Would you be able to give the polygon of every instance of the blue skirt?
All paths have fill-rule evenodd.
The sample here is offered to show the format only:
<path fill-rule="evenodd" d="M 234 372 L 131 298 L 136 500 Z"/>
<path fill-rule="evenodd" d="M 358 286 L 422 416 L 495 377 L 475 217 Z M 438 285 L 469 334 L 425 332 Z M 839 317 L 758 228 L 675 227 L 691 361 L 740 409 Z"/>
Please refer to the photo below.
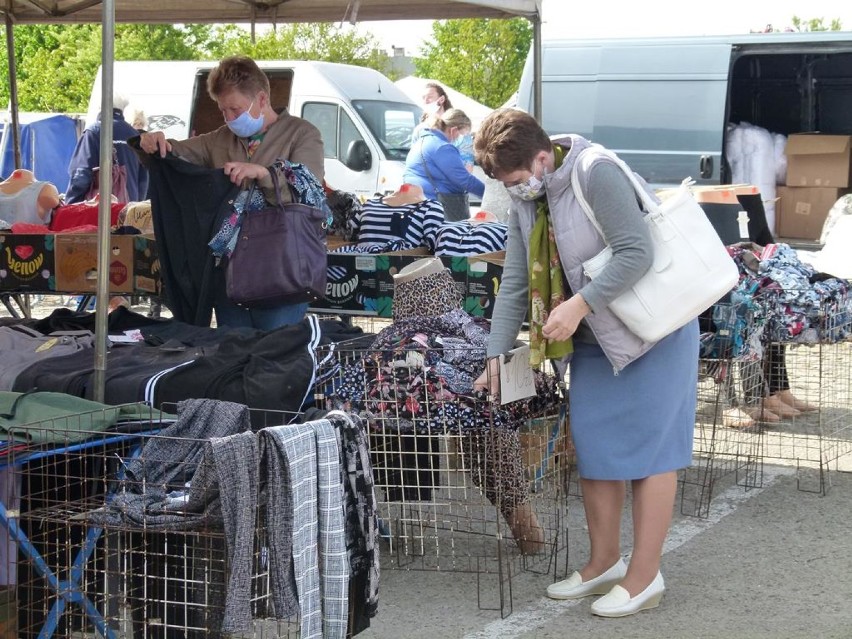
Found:
<path fill-rule="evenodd" d="M 603 480 L 632 480 L 684 468 L 691 464 L 696 410 L 699 344 L 698 322 L 694 321 L 661 340 L 653 348 L 615 375 L 611 364 L 599 346 L 575 342 L 570 368 L 569 387 L 571 432 L 576 450 L 579 475 L 583 478 Z"/>

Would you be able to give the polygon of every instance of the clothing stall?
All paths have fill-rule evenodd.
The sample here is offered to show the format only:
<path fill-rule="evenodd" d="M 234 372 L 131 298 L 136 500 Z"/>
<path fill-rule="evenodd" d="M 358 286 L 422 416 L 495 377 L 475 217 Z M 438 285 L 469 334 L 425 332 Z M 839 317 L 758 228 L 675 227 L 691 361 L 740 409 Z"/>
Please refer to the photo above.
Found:
<path fill-rule="evenodd" d="M 371 549 L 378 526 L 370 501 L 372 486 L 362 436 L 366 429 L 343 411 L 335 430 L 328 430 L 334 411 L 312 418 L 309 410 L 318 383 L 335 375 L 334 358 L 317 358 L 317 348 L 331 349 L 314 318 L 290 329 L 287 341 L 267 336 L 195 334 L 196 326 L 163 325 L 122 309 L 107 313 L 113 283 L 110 184 L 104 185 L 98 209 L 94 268 L 84 269 L 98 299 L 94 315 L 71 312 L 46 319 L 45 334 L 25 322 L 6 327 L 16 344 L 32 338 L 6 392 L 11 414 L 48 394 L 96 403 L 37 421 L 26 437 L 17 438 L 18 428 L 8 423 L 4 467 L 11 488 L 0 502 L 0 527 L 8 533 L 5 548 L 23 570 L 11 590 L 21 609 L 19 629 L 7 624 L 7 632 L 14 637 L 63 636 L 95 631 L 104 636 L 214 636 L 247 628 L 257 636 L 330 637 L 358 634 L 375 612 L 378 571 Z M 536 0 L 410 2 L 339 2 L 233 3 L 226 0 L 172 3 L 106 0 L 99 5 L 60 0 L 49 7 L 14 0 L 1 9 L 8 28 L 13 134 L 18 135 L 12 24 L 100 21 L 103 26 L 103 112 L 111 111 L 115 22 L 265 22 L 526 16 L 532 20 L 540 41 L 540 5 Z M 129 434 L 116 421 L 104 426 L 113 402 L 130 400 L 168 413 L 169 423 L 158 411 Z M 140 254 L 150 261 L 140 265 L 154 274 L 153 246 L 132 240 L 133 270 L 126 272 L 135 292 Z M 340 502 L 327 501 L 344 488 L 342 521 L 312 521 L 319 507 L 340 512 Z M 279 484 L 291 472 L 306 479 L 304 487 L 316 502 Z M 113 129 L 107 119 L 102 129 L 101 166 L 108 166 Z M 142 511 L 144 522 L 169 521 L 166 531 L 126 518 Z M 29 375 L 39 392 L 10 390 Z M 111 346 L 109 335 L 124 337 L 130 356 Z M 80 320 L 94 337 L 94 348 L 78 333 Z M 255 511 L 230 508 L 237 501 L 257 504 Z M 316 478 L 303 468 L 318 458 Z M 45 251 L 58 243 L 45 234 Z M 29 257 L 28 248 L 12 253 Z M 25 503 L 15 509 L 16 494 Z M 292 352 L 277 350 L 286 342 Z M 202 420 L 189 419 L 209 410 Z M 32 430 L 47 434 L 33 439 Z"/>

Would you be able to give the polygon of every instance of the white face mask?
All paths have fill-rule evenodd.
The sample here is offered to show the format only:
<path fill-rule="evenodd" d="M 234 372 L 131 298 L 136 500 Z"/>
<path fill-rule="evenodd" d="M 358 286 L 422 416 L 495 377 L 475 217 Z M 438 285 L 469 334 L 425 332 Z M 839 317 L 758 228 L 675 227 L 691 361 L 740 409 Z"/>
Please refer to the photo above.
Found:
<path fill-rule="evenodd" d="M 527 201 L 531 201 L 537 199 L 544 194 L 544 184 L 542 180 L 537 177 L 535 173 L 536 165 L 534 161 L 531 176 L 524 182 L 507 187 L 509 194 L 520 199 Z"/>
<path fill-rule="evenodd" d="M 424 104 L 424 111 L 429 115 L 433 115 L 437 113 L 440 108 L 440 104 L 437 101 Z"/>

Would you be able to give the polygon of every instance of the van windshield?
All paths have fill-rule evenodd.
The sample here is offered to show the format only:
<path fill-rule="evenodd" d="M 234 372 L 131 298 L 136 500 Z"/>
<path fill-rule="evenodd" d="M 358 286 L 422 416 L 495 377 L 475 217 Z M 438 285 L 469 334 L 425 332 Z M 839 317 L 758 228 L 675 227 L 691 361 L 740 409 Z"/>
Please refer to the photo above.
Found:
<path fill-rule="evenodd" d="M 352 101 L 354 107 L 380 144 L 388 159 L 404 161 L 410 148 L 413 131 L 420 119 L 421 108 L 413 104 L 368 100 Z"/>

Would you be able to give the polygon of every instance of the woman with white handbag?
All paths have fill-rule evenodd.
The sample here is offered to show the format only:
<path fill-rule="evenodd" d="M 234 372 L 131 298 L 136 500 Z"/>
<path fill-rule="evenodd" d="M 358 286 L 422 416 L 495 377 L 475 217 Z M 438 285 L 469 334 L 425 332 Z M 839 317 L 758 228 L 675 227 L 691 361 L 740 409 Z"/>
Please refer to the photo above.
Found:
<path fill-rule="evenodd" d="M 513 196 L 504 271 L 493 314 L 488 350 L 489 365 L 476 384 L 499 393 L 499 355 L 512 349 L 524 320 L 528 315 L 532 366 L 551 358 L 570 364 L 569 400 L 571 429 L 576 451 L 590 541 L 590 556 L 587 563 L 565 580 L 550 585 L 547 595 L 560 600 L 604 595 L 592 604 L 592 614 L 618 618 L 659 605 L 666 587 L 660 571 L 662 549 L 670 524 L 676 493 L 678 469 L 691 465 L 698 365 L 698 324 L 693 318 L 656 342 L 649 342 L 629 330 L 610 308 L 611 302 L 631 288 L 654 265 L 654 245 L 636 189 L 620 165 L 602 153 L 583 164 L 575 175 L 600 228 L 585 212 L 572 186 L 572 169 L 580 154 L 592 144 L 576 134 L 550 138 L 530 114 L 507 108 L 493 113 L 482 123 L 475 140 L 476 161 L 488 175 L 502 182 Z M 624 563 L 620 543 L 620 526 L 628 482 L 632 488 L 633 544 L 629 564 Z M 608 248 L 612 255 L 593 281 L 583 264 Z"/>

